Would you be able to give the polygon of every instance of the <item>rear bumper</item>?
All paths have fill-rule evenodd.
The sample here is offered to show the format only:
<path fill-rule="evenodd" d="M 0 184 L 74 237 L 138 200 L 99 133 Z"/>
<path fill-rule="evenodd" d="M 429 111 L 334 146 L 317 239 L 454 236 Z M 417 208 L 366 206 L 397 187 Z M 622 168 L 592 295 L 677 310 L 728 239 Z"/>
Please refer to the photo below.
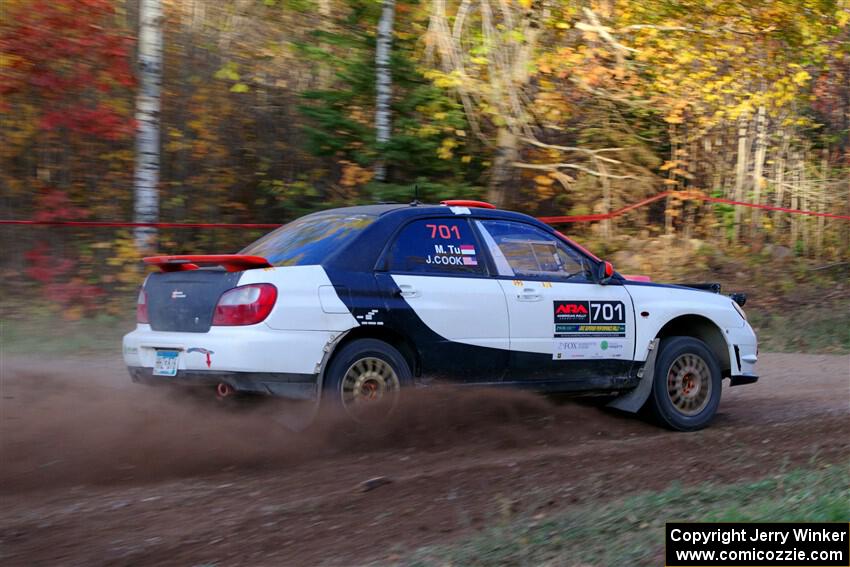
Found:
<path fill-rule="evenodd" d="M 326 331 L 299 331 L 270 329 L 264 322 L 253 326 L 213 327 L 207 333 L 167 332 L 153 331 L 150 326 L 141 324 L 123 338 L 123 356 L 126 366 L 153 369 L 158 350 L 173 350 L 179 352 L 177 369 L 181 372 L 222 372 L 254 374 L 290 374 L 315 375 L 319 373 L 329 344 L 340 334 Z"/>
<path fill-rule="evenodd" d="M 129 366 L 128 371 L 133 382 L 154 385 L 201 387 L 212 387 L 223 383 L 229 385 L 235 392 L 278 396 L 296 400 L 316 400 L 318 391 L 317 375 L 312 374 L 235 372 L 203 370 L 178 370 L 177 376 L 155 376 L 151 367 Z"/>

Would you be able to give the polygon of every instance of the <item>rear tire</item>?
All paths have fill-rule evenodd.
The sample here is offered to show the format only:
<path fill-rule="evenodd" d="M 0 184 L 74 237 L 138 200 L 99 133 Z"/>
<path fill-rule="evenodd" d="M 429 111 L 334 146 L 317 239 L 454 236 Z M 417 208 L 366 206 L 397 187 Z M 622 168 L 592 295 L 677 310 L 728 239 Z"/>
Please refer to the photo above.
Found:
<path fill-rule="evenodd" d="M 341 408 L 347 416 L 356 422 L 373 421 L 388 417 L 397 405 L 401 389 L 412 384 L 412 374 L 408 363 L 398 350 L 388 343 L 375 339 L 357 339 L 345 345 L 335 354 L 328 367 L 324 380 L 322 405 L 326 408 Z"/>
<path fill-rule="evenodd" d="M 652 416 L 662 425 L 671 429 L 681 431 L 694 431 L 706 427 L 713 419 L 719 406 L 721 396 L 722 378 L 719 364 L 714 354 L 704 342 L 691 337 L 671 337 L 661 340 L 659 356 L 656 362 L 652 389 L 647 405 Z"/>

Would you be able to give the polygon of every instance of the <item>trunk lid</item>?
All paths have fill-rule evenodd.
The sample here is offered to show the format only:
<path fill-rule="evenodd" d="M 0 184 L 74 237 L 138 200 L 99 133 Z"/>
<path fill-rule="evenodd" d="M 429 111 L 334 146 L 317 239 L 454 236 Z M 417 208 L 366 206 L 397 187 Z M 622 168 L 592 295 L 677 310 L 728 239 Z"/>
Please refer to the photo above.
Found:
<path fill-rule="evenodd" d="M 224 292 L 238 285 L 242 272 L 230 272 L 220 269 L 191 269 L 193 270 L 153 273 L 149 275 L 144 287 L 147 298 L 149 320 L 152 330 L 156 331 L 204 333 L 209 331 L 217 302 Z"/>

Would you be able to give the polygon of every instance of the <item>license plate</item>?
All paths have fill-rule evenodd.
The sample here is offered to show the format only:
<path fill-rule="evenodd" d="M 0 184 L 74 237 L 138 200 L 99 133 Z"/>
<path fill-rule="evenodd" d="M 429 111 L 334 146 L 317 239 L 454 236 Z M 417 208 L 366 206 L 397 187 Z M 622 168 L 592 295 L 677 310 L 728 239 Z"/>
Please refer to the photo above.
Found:
<path fill-rule="evenodd" d="M 159 350 L 156 353 L 156 357 L 153 375 L 160 376 L 176 376 L 177 372 L 179 351 Z"/>

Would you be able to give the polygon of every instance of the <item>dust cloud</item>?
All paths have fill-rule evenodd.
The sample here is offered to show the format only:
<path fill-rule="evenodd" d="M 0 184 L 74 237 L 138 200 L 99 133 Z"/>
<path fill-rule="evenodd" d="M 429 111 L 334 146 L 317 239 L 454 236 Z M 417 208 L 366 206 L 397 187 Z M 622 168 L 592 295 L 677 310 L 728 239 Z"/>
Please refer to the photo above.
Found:
<path fill-rule="evenodd" d="M 438 450 L 466 442 L 508 448 L 522 446 L 552 420 L 559 408 L 544 397 L 525 392 L 445 387 L 407 391 L 388 420 L 357 426 L 339 412 L 323 411 L 304 431 L 295 431 L 285 425 L 294 411 L 309 412 L 288 402 L 269 398 L 217 401 L 212 388 L 203 390 L 136 385 L 121 375 L 105 377 L 81 368 L 49 372 L 14 369 L 4 372 L 0 405 L 0 492 L 94 483 L 151 482 L 171 477 L 189 477 L 241 469 L 277 467 L 349 453 L 365 453 L 409 449 Z M 573 407 L 570 419 L 577 430 L 605 417 L 589 408 Z"/>

